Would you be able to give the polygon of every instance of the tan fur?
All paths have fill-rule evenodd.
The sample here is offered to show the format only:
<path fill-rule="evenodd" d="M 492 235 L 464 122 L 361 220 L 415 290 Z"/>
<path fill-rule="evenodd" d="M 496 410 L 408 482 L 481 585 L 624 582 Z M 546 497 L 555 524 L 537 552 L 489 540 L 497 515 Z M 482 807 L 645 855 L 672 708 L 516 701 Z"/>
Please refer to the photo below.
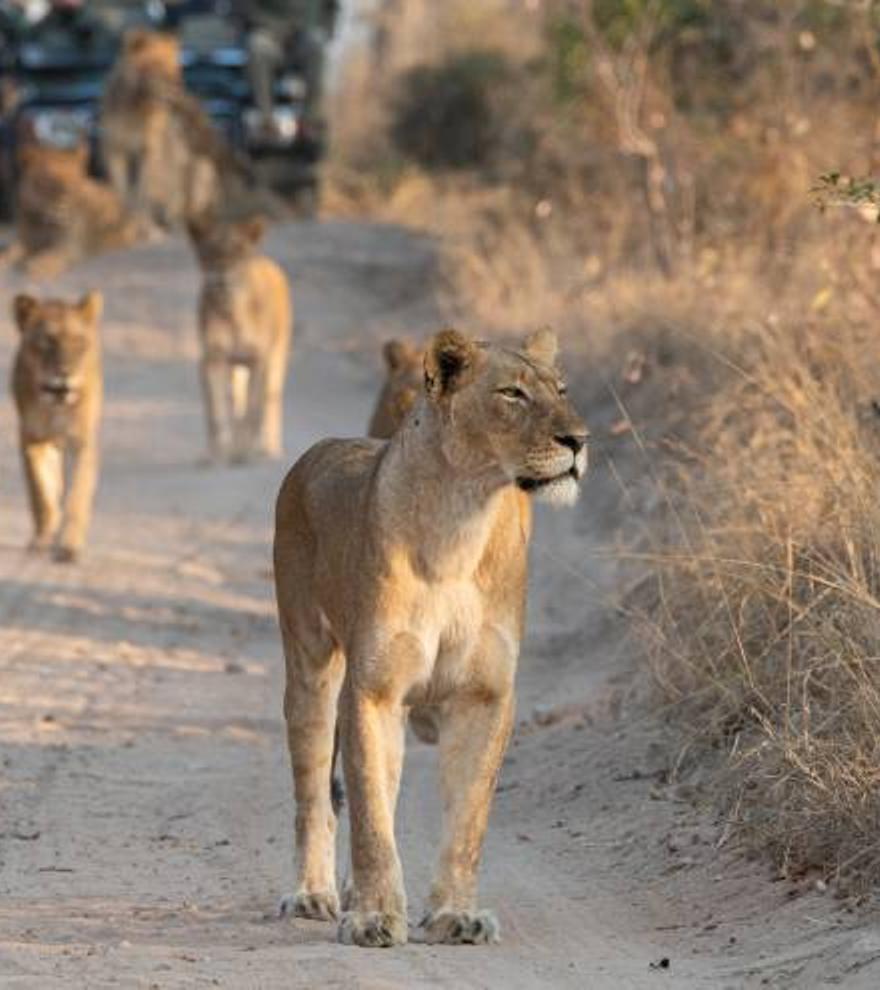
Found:
<path fill-rule="evenodd" d="M 173 36 L 138 28 L 126 33 L 119 59 L 107 79 L 101 110 L 104 157 L 112 185 L 129 208 L 168 228 L 217 206 L 226 197 L 227 187 L 239 180 L 241 168 L 199 102 L 185 89 L 179 62 L 179 41 Z"/>
<path fill-rule="evenodd" d="M 202 348 L 201 373 L 208 429 L 209 457 L 216 462 L 245 460 L 260 454 L 276 459 L 282 453 L 283 394 L 292 332 L 292 303 L 286 274 L 274 261 L 257 251 L 264 232 L 264 224 L 259 218 L 224 224 L 208 216 L 190 222 L 189 229 L 204 275 L 199 304 L 199 330 Z"/>
<path fill-rule="evenodd" d="M 18 184 L 15 225 L 16 239 L 0 258 L 4 263 L 18 263 L 31 274 L 47 277 L 58 274 L 70 265 L 94 254 L 135 243 L 142 235 L 142 226 L 126 210 L 111 188 L 91 178 L 87 173 L 88 152 L 85 146 L 73 149 L 62 149 L 27 143 L 20 155 L 21 177 Z"/>
<path fill-rule="evenodd" d="M 21 336 L 13 368 L 12 391 L 18 414 L 22 462 L 34 523 L 33 550 L 47 550 L 57 538 L 56 560 L 73 561 L 85 543 L 98 471 L 98 431 L 103 393 L 103 378 L 98 324 L 102 307 L 102 296 L 92 291 L 75 305 L 55 300 L 39 301 L 28 295 L 16 296 L 12 311 Z M 69 460 L 70 487 L 63 498 L 64 460 Z"/>
<path fill-rule="evenodd" d="M 352 884 L 339 925 L 340 940 L 367 946 L 399 944 L 407 940 L 406 900 L 393 826 L 403 751 L 403 725 L 410 706 L 432 705 L 438 712 L 444 833 L 424 926 L 428 941 L 485 943 L 499 937 L 494 915 L 476 909 L 476 874 L 495 781 L 513 721 L 513 681 L 523 627 L 530 518 L 516 486 L 573 497 L 585 466 L 585 427 L 563 395 L 554 367 L 555 339 L 545 331 L 531 337 L 521 352 L 473 342 L 453 330 L 435 336 L 426 352 L 424 393 L 390 441 L 330 439 L 311 448 L 292 468 L 281 488 L 276 508 L 275 577 L 287 676 L 284 706 L 295 789 L 298 888 L 290 903 L 295 914 L 328 918 L 338 914 L 334 856 L 335 819 L 329 789 L 337 716 L 351 815 Z"/>

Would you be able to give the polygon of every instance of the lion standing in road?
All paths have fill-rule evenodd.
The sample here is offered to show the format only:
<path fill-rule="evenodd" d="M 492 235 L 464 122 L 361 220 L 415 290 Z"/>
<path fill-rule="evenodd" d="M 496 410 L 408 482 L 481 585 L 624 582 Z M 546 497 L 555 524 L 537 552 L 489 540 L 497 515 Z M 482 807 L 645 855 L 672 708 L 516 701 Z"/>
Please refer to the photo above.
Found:
<path fill-rule="evenodd" d="M 242 461 L 261 455 L 272 458 L 280 457 L 283 448 L 282 431 L 283 395 L 292 331 L 293 311 L 288 279 L 278 264 L 258 250 L 266 229 L 263 219 L 256 218 L 224 223 L 209 215 L 190 221 L 188 227 L 204 276 L 199 302 L 199 329 L 202 350 L 201 375 L 206 412 L 210 459 L 215 462 Z"/>
<path fill-rule="evenodd" d="M 476 943 L 496 941 L 500 929 L 493 913 L 476 908 L 476 873 L 494 787 L 513 721 L 515 668 L 523 629 L 529 523 L 518 490 L 567 504 L 574 500 L 586 465 L 586 428 L 567 399 L 555 364 L 556 336 L 545 330 L 531 336 L 521 351 L 475 342 L 450 329 L 435 336 L 426 349 L 424 393 L 390 441 L 329 439 L 311 448 L 291 469 L 277 498 L 274 552 L 276 590 L 286 665 L 285 712 L 296 802 L 297 891 L 284 906 L 304 917 L 329 918 L 339 915 L 335 870 L 335 818 L 329 786 L 337 718 L 350 808 L 352 880 L 339 924 L 339 940 L 364 946 L 403 944 L 408 936 L 406 898 L 394 834 L 394 818 L 403 754 L 403 728 L 409 707 L 432 704 L 438 713 L 445 834 L 423 926 L 431 942 Z"/>
<path fill-rule="evenodd" d="M 246 170 L 215 128 L 198 99 L 185 89 L 181 70 L 179 41 L 173 36 L 140 28 L 126 32 L 118 61 L 108 77 L 101 106 L 102 152 L 112 185 L 130 208 L 166 228 L 178 225 L 186 219 L 206 212 L 246 185 Z"/>
<path fill-rule="evenodd" d="M 130 245 L 140 240 L 144 232 L 143 225 L 127 211 L 112 189 L 88 176 L 88 148 L 84 142 L 73 148 L 57 148 L 28 142 L 22 149 L 19 162 L 21 174 L 18 184 L 15 223 L 15 240 L 0 256 L 0 263 L 18 263 L 31 274 L 47 277 L 55 275 L 76 262 L 97 253 Z"/>
<path fill-rule="evenodd" d="M 47 550 L 57 538 L 55 557 L 61 561 L 72 561 L 82 549 L 87 532 L 98 471 L 98 431 L 103 395 L 103 378 L 98 325 L 102 308 L 102 296 L 92 291 L 74 305 L 57 300 L 39 301 L 28 295 L 15 296 L 12 312 L 21 336 L 12 374 L 12 392 L 18 413 L 21 456 L 34 525 L 33 550 Z M 70 485 L 62 504 L 65 458 L 70 461 Z"/>

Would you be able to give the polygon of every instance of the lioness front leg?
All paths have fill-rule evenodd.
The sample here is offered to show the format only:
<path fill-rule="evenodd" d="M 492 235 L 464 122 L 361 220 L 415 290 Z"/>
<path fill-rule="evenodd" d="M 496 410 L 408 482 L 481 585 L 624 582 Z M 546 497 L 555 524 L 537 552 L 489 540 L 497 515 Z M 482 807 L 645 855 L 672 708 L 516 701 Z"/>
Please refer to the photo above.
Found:
<path fill-rule="evenodd" d="M 344 667 L 344 657 L 317 622 L 312 625 L 300 617 L 296 623 L 282 615 L 282 634 L 287 672 L 284 706 L 288 743 L 294 781 L 297 882 L 295 894 L 282 898 L 281 913 L 320 920 L 336 919 L 339 909 L 335 870 L 336 816 L 331 799 L 334 741 L 337 712 L 337 700 Z"/>
<path fill-rule="evenodd" d="M 34 534 L 29 548 L 35 550 L 45 550 L 50 546 L 60 523 L 61 513 L 60 507 L 62 484 L 62 468 L 61 453 L 57 445 L 49 442 L 29 443 L 22 441 L 22 459 L 28 495 L 34 523 Z"/>
<path fill-rule="evenodd" d="M 229 459 L 233 452 L 232 391 L 231 371 L 228 362 L 222 356 L 205 355 L 201 363 L 201 380 L 205 407 L 208 438 L 208 459 L 214 463 L 220 463 Z"/>
<path fill-rule="evenodd" d="M 446 704 L 440 728 L 440 757 L 444 812 L 443 837 L 439 861 L 429 900 L 429 909 L 422 923 L 427 941 L 457 944 L 479 944 L 499 941 L 500 927 L 493 912 L 476 909 L 476 884 L 479 861 L 497 776 L 511 730 L 514 708 L 513 686 L 494 696 L 468 696 L 450 699 Z"/>
<path fill-rule="evenodd" d="M 351 682 L 350 676 L 341 699 L 342 750 L 350 813 L 351 837 L 352 886 L 346 897 L 346 909 L 341 919 L 338 932 L 339 941 L 366 947 L 386 947 L 407 942 L 408 934 L 406 903 L 402 872 L 394 837 L 394 819 L 403 755 L 404 721 L 402 706 L 398 702 L 366 691 Z"/>
<path fill-rule="evenodd" d="M 76 559 L 83 547 L 91 516 L 92 503 L 97 479 L 98 465 L 97 444 L 92 440 L 79 445 L 73 452 L 74 461 L 69 490 L 65 499 L 64 512 L 64 520 L 55 557 L 59 562 L 70 562 Z"/>

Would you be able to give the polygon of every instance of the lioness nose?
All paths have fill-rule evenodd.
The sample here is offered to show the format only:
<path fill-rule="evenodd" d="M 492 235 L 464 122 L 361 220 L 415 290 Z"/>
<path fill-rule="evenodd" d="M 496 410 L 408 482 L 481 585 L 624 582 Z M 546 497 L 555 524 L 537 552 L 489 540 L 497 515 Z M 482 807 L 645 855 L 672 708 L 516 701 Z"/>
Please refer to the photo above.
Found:
<path fill-rule="evenodd" d="M 558 435 L 555 436 L 555 440 L 562 445 L 570 449 L 576 456 L 586 444 L 588 439 L 588 434 L 584 432 L 585 433 Z"/>

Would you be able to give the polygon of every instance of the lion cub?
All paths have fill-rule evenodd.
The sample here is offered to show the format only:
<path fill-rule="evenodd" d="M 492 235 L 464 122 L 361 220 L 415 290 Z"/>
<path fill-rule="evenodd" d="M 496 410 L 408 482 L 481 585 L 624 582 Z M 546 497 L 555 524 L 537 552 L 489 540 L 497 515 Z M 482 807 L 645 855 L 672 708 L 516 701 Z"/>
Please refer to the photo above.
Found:
<path fill-rule="evenodd" d="M 21 336 L 13 367 L 12 390 L 19 417 L 19 435 L 25 480 L 34 521 L 33 550 L 48 549 L 58 535 L 55 559 L 72 562 L 84 545 L 98 470 L 98 430 L 103 394 L 103 380 L 98 325 L 102 309 L 102 295 L 92 291 L 73 304 L 53 299 L 40 301 L 28 295 L 18 295 L 13 302 L 13 314 Z M 69 464 L 70 483 L 62 509 L 65 459 Z"/>
<path fill-rule="evenodd" d="M 72 264 L 94 254 L 135 243 L 142 235 L 142 226 L 126 210 L 111 188 L 91 178 L 87 173 L 88 149 L 84 142 L 73 148 L 56 148 L 33 143 L 26 144 L 20 154 L 21 177 L 18 184 L 15 231 L 16 239 L 0 257 L 0 262 L 21 264 L 30 274 L 47 277 L 57 274 Z"/>
<path fill-rule="evenodd" d="M 266 230 L 264 220 L 257 218 L 225 223 L 206 215 L 187 224 L 204 275 L 199 304 L 199 329 L 202 348 L 201 375 L 207 419 L 209 458 L 215 462 L 239 462 L 258 455 L 276 458 L 282 454 L 283 391 L 292 332 L 292 303 L 287 278 L 278 264 L 257 250 Z"/>

